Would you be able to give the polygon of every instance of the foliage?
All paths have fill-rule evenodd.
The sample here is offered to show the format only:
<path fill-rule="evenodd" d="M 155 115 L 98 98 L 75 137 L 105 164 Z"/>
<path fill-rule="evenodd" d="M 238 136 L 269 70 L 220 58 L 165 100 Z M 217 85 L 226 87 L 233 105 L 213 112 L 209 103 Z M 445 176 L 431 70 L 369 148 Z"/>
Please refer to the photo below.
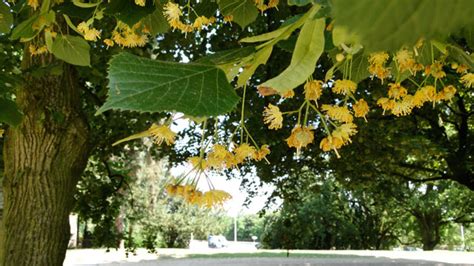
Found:
<path fill-rule="evenodd" d="M 398 226 L 403 222 L 403 214 L 390 202 L 380 202 L 364 193 L 348 191 L 338 186 L 338 184 L 330 179 L 325 179 L 323 183 L 313 183 L 308 190 L 298 190 L 298 198 L 286 199 L 282 209 L 267 221 L 262 239 L 263 245 L 269 248 L 300 249 L 378 249 L 387 248 L 396 243 Z"/>
<path fill-rule="evenodd" d="M 94 246 L 101 247 L 117 247 L 121 240 L 125 240 L 125 245 L 131 252 L 137 247 L 144 247 L 152 251 L 158 247 L 181 248 L 188 247 L 191 235 L 196 239 L 207 239 L 208 234 L 221 234 L 224 229 L 223 215 L 217 210 L 202 208 L 187 203 L 180 199 L 167 194 L 166 187 L 170 181 L 170 177 L 164 161 L 154 161 L 148 152 L 141 152 L 135 155 L 135 159 L 114 159 L 115 163 L 108 169 L 102 169 L 105 164 L 98 162 L 90 165 L 87 170 L 85 178 L 79 183 L 79 192 L 76 196 L 78 200 L 76 210 L 81 220 L 93 226 L 92 239 Z M 134 169 L 126 169 L 124 165 L 135 165 Z M 103 175 L 104 171 L 111 171 L 108 177 Z"/>
<path fill-rule="evenodd" d="M 248 215 L 238 216 L 237 221 L 237 241 L 253 241 L 252 237 L 254 236 L 258 237 L 256 241 L 260 241 L 263 231 L 263 227 L 266 217 L 260 217 L 255 214 L 250 214 Z M 226 229 L 224 233 L 225 238 L 229 240 L 234 239 L 234 224 L 235 220 L 231 218 L 227 218 Z"/>
<path fill-rule="evenodd" d="M 333 195 L 318 199 L 305 199 L 305 205 L 320 207 L 322 202 L 333 204 L 335 219 L 341 223 L 345 233 L 361 245 L 357 234 L 365 230 L 359 223 L 360 232 L 353 232 L 342 216 L 369 217 L 366 212 L 349 208 L 347 191 L 392 187 L 390 197 L 397 198 L 404 193 L 431 201 L 433 197 L 416 194 L 422 182 L 451 179 L 473 190 L 472 157 L 472 90 L 473 85 L 472 6 L 465 0 L 451 2 L 443 1 L 394 2 L 389 5 L 364 0 L 350 6 L 344 1 L 250 1 L 150 1 L 141 0 L 87 1 L 28 0 L 0 2 L 0 100 L 9 104 L 1 105 L 1 132 L 17 125 L 23 110 L 15 110 L 14 101 L 31 95 L 20 95 L 18 89 L 37 77 L 49 76 L 64 79 L 63 64 L 72 64 L 82 87 L 80 105 L 90 127 L 91 162 L 80 189 L 79 197 L 91 197 L 104 206 L 95 206 L 79 200 L 82 215 L 96 217 L 98 225 L 104 219 L 104 228 L 111 228 L 111 218 L 118 216 L 118 206 L 125 200 L 126 183 L 134 183 L 129 174 L 106 166 L 121 161 L 137 150 L 146 150 L 155 155 L 168 156 L 172 163 L 191 162 L 196 178 L 174 180 L 177 188 L 194 187 L 182 195 L 188 200 L 199 194 L 195 184 L 211 171 L 225 172 L 229 175 L 256 171 L 263 181 L 274 183 L 286 203 L 279 229 L 296 214 L 307 214 L 311 208 L 296 208 L 291 200 L 300 198 L 299 191 L 307 182 L 300 174 L 308 171 L 318 173 L 333 172 L 337 182 L 335 194 L 342 197 L 342 203 L 334 200 Z M 156 140 L 155 149 L 146 149 L 140 141 L 117 147 L 109 144 L 137 132 L 144 132 Z M 176 83 L 162 77 L 163 64 L 174 66 L 173 76 L 179 73 L 211 71 Z M 177 119 L 190 119 L 190 129 L 177 134 L 168 129 Z M 348 243 L 338 235 L 317 244 L 347 247 Z M 427 183 L 441 195 L 453 184 Z M 181 147 L 170 148 L 167 144 L 175 143 L 175 135 L 189 141 Z M 124 232 L 101 233 L 103 243 L 114 243 L 108 236 L 118 236 Z M 153 242 L 157 226 L 146 227 L 148 243 Z M 129 97 L 136 88 L 153 92 L 142 97 Z M 150 67 L 129 69 L 128 61 L 144 63 Z M 134 110 L 149 113 L 104 111 L 111 108 Z M 357 195 L 362 202 L 373 202 L 374 196 Z M 320 240 L 328 233 L 313 224 Z M 167 81 L 172 95 L 162 93 Z M 49 114 L 50 110 L 37 110 L 37 114 Z M 299 246 L 286 239 L 285 246 Z M 449 19 L 444 19 L 446 9 L 451 11 Z M 193 95 L 205 95 L 200 102 Z M 381 23 L 373 23 L 373 17 L 378 17 Z M 117 104 L 116 100 L 123 96 L 125 101 Z M 31 128 L 25 126 L 21 131 L 27 133 Z M 236 93 L 242 100 L 238 107 Z M 145 78 L 138 80 L 134 72 Z"/>

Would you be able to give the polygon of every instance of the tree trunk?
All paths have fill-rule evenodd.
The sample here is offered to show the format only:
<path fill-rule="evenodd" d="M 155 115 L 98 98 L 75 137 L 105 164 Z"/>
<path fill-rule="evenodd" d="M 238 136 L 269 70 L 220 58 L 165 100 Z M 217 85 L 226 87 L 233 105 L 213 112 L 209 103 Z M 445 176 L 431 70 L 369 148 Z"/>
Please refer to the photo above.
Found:
<path fill-rule="evenodd" d="M 73 67 L 63 63 L 63 71 L 61 75 L 45 74 L 25 77 L 26 81 L 17 92 L 17 102 L 24 115 L 22 122 L 18 127 L 9 129 L 6 136 L 3 154 L 5 166 L 3 185 L 5 202 L 0 239 L 0 265 L 28 266 L 39 265 L 49 266 L 62 265 L 65 255 L 70 235 L 68 216 L 73 206 L 73 198 L 77 183 L 85 167 L 89 151 L 88 144 L 88 127 L 81 113 L 80 90 L 78 79 Z"/>
<path fill-rule="evenodd" d="M 440 241 L 441 237 L 440 236 L 440 230 L 442 223 L 440 210 L 431 210 L 429 211 L 422 211 L 416 212 L 415 216 L 418 224 L 422 239 L 423 250 L 428 251 L 433 250 Z"/>

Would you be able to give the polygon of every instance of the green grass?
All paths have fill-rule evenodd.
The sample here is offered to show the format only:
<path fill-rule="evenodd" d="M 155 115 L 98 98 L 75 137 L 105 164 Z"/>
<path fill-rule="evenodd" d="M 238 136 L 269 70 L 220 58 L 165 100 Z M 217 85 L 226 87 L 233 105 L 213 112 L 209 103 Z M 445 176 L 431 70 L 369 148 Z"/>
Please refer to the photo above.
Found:
<path fill-rule="evenodd" d="M 227 253 L 205 254 L 191 254 L 185 257 L 187 258 L 245 258 L 287 258 L 287 252 L 255 252 L 253 253 Z M 350 255 L 329 254 L 307 253 L 294 253 L 290 252 L 289 258 L 361 258 L 364 256 Z"/>

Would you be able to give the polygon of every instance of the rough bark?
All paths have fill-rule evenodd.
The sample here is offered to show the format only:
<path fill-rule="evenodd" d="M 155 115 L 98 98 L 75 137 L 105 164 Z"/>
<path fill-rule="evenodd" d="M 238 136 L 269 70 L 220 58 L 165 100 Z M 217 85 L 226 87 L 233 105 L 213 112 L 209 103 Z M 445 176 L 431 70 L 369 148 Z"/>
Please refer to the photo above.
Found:
<path fill-rule="evenodd" d="M 88 150 L 87 140 L 88 130 L 85 120 L 81 114 L 80 87 L 73 67 L 64 64 L 62 75 L 43 75 L 39 77 L 29 76 L 25 77 L 26 81 L 17 92 L 17 102 L 24 115 L 24 119 L 18 127 L 8 129 L 3 152 L 5 165 L 3 188 L 5 202 L 0 240 L 0 265 L 28 266 L 39 265 L 51 266 L 62 265 L 65 255 L 70 235 L 68 216 L 73 206 L 73 197 L 77 182 L 84 169 L 87 160 Z"/>
<path fill-rule="evenodd" d="M 414 215 L 417 221 L 422 238 L 423 250 L 428 251 L 434 250 L 434 249 L 441 239 L 440 234 L 440 230 L 442 223 L 441 211 L 438 208 L 437 210 L 423 211 L 415 211 Z"/>

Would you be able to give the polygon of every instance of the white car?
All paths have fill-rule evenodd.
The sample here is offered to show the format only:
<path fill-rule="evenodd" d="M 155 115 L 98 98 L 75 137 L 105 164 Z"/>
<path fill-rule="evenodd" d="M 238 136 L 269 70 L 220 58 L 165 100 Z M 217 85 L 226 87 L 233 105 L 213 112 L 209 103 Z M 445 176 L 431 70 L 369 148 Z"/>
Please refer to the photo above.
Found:
<path fill-rule="evenodd" d="M 221 235 L 210 235 L 208 238 L 208 247 L 211 248 L 223 248 L 228 246 L 228 243 L 225 237 Z"/>

